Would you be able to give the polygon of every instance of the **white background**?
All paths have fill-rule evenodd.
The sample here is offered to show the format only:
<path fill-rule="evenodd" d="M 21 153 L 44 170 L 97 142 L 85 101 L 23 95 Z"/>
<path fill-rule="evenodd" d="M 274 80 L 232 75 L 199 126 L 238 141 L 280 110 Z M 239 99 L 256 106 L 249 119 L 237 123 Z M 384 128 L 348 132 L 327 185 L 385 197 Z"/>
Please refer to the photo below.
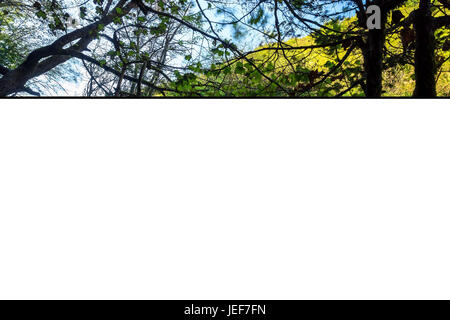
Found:
<path fill-rule="evenodd" d="M 450 111 L 447 100 L 53 100 L 1 100 L 0 115 L 0 299 L 371 299 L 450 298 Z"/>

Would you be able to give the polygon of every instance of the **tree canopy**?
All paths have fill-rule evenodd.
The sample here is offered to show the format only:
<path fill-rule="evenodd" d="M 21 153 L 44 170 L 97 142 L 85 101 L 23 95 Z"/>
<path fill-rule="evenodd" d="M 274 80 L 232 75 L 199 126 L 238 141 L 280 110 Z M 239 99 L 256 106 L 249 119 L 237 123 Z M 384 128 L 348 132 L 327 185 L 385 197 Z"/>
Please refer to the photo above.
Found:
<path fill-rule="evenodd" d="M 69 86 L 81 87 L 77 94 L 87 96 L 150 97 L 160 96 L 227 97 L 353 97 L 410 96 L 421 97 L 450 96 L 450 0 L 20 0 L 0 0 L 0 96 L 41 95 L 67 95 Z"/>

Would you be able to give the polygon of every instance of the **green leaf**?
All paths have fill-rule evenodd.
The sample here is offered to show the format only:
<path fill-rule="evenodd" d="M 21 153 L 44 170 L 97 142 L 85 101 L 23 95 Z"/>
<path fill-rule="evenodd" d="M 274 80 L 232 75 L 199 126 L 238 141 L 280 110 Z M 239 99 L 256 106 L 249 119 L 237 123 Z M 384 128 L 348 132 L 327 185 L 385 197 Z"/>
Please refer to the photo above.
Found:
<path fill-rule="evenodd" d="M 47 18 L 47 14 L 43 11 L 41 10 L 36 13 L 36 15 L 40 18 L 45 19 Z"/>

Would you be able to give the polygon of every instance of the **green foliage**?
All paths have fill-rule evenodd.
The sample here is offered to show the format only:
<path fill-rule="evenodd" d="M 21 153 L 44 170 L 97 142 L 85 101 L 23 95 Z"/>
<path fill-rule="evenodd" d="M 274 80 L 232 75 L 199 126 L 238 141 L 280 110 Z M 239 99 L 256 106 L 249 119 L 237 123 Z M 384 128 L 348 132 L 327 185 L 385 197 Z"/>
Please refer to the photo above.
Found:
<path fill-rule="evenodd" d="M 8 10 L 4 10 L 0 11 L 0 65 L 4 66 L 11 69 L 17 67 L 23 58 L 24 54 L 29 50 L 26 41 L 17 41 L 16 39 L 18 34 L 22 32 L 20 28 L 14 24 L 15 19 L 22 17 L 20 11 L 15 8 L 11 8 Z"/>
<path fill-rule="evenodd" d="M 346 31 L 359 29 L 357 17 L 331 19 L 321 28 L 304 37 L 291 39 L 282 43 L 276 42 L 255 48 L 252 53 L 246 55 L 245 58 L 227 59 L 226 50 L 221 46 L 212 48 L 211 53 L 222 63 L 210 65 L 211 67 L 188 77 L 191 82 L 188 86 L 184 77 L 181 88 L 176 81 L 172 87 L 182 91 L 186 88 L 201 88 L 203 96 L 296 96 L 303 97 L 316 96 L 321 97 L 341 95 L 346 96 L 365 96 L 361 82 L 364 72 L 362 50 Z M 387 33 L 383 77 L 383 96 L 412 96 L 415 85 L 413 60 L 415 47 L 411 46 L 404 50 L 402 43 L 402 32 L 396 31 Z M 436 59 L 438 67 L 437 90 L 439 96 L 450 96 L 450 50 L 450 29 L 438 29 L 436 33 Z M 398 10 L 406 17 L 417 7 L 418 1 L 411 0 Z M 260 9 L 252 12 L 249 20 L 251 24 L 258 24 L 266 13 Z M 396 24 L 391 13 L 388 18 L 388 28 Z M 354 46 L 353 50 L 344 62 L 340 63 L 343 56 Z M 295 1 L 293 5 L 300 7 L 305 1 Z M 335 42 L 340 43 L 332 46 L 324 45 Z M 442 14 L 435 10 L 435 16 Z M 307 48 L 321 45 L 325 47 Z"/>
<path fill-rule="evenodd" d="M 236 96 L 315 97 L 341 96 L 363 96 L 365 79 L 364 47 L 367 42 L 367 31 L 352 7 L 353 1 L 338 0 L 333 12 L 329 2 L 313 0 L 237 1 L 239 8 L 230 7 L 227 1 L 200 1 L 203 10 L 198 9 L 196 1 L 180 0 L 142 0 L 145 4 L 164 14 L 150 13 L 135 7 L 115 6 L 119 1 L 114 1 L 108 6 L 109 1 L 97 0 L 80 1 L 26 0 L 26 5 L 19 2 L 3 7 L 0 13 L 0 65 L 13 69 L 20 65 L 32 50 L 49 44 L 73 30 L 67 22 L 74 15 L 79 18 L 81 26 L 94 25 L 88 35 L 93 41 L 82 52 L 95 62 L 73 60 L 88 70 L 90 77 L 90 93 L 112 95 L 117 91 L 124 95 Z M 385 46 L 383 50 L 383 96 L 412 96 L 415 85 L 414 62 L 415 39 L 412 25 L 398 25 L 418 7 L 418 0 L 409 0 L 403 5 L 390 12 L 387 18 Z M 440 28 L 435 31 L 436 42 L 437 90 L 440 96 L 450 96 L 450 29 Z M 432 11 L 435 17 L 449 14 L 448 10 L 435 4 Z M 63 66 L 72 75 L 76 74 L 67 64 Z M 79 38 L 66 45 L 73 46 Z M 308 23 L 298 22 L 304 17 Z M 109 14 L 114 17 L 105 20 Z M 255 33 L 259 37 L 251 39 Z"/>

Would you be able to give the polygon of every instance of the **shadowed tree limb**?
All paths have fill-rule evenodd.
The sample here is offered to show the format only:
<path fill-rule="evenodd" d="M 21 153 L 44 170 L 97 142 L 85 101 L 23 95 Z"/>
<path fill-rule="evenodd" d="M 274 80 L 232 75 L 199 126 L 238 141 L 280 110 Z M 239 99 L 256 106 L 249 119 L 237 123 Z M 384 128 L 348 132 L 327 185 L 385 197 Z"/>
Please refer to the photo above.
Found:
<path fill-rule="evenodd" d="M 70 48 L 81 51 L 86 49 L 89 44 L 95 37 L 100 25 L 105 26 L 113 22 L 115 18 L 129 13 L 132 9 L 137 8 L 135 0 L 120 0 L 114 8 L 106 15 L 97 21 L 79 29 L 73 31 L 62 36 L 49 45 L 37 49 L 31 52 L 24 61 L 16 69 L 12 70 L 2 69 L 3 76 L 0 80 L 0 96 L 6 96 L 15 92 L 24 87 L 27 81 L 48 71 L 70 59 L 70 57 L 61 56 L 59 53 L 62 48 L 76 40 L 79 40 L 77 44 Z M 45 57 L 47 59 L 41 62 Z"/>

